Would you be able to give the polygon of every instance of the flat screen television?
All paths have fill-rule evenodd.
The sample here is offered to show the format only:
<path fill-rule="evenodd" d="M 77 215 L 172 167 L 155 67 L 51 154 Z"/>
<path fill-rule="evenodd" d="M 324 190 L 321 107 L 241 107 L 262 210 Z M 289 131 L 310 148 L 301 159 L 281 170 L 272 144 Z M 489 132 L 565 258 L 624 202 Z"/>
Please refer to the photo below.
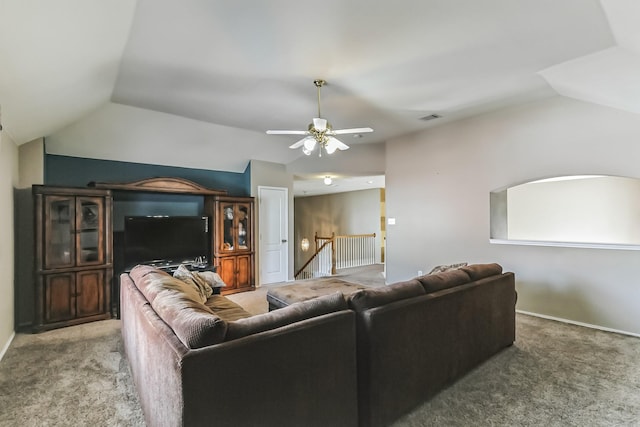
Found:
<path fill-rule="evenodd" d="M 126 216 L 124 230 L 124 259 L 126 267 L 131 267 L 137 264 L 175 265 L 182 263 L 192 263 L 202 259 L 206 260 L 210 259 L 209 217 L 204 216 Z"/>

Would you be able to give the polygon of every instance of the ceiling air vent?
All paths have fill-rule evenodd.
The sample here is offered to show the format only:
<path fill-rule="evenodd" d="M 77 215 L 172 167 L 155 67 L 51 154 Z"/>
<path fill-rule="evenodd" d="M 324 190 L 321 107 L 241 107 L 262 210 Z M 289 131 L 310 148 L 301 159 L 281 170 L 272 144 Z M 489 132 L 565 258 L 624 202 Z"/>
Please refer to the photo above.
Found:
<path fill-rule="evenodd" d="M 423 121 L 428 121 L 436 119 L 443 117 L 437 114 L 432 114 L 423 117 L 419 119 Z"/>

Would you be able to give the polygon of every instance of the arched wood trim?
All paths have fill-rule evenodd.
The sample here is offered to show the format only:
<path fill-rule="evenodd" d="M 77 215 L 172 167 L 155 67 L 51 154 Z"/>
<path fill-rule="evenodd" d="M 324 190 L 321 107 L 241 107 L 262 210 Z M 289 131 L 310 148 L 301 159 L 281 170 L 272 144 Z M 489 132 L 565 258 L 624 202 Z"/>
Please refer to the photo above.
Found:
<path fill-rule="evenodd" d="M 190 194 L 205 195 L 227 195 L 227 190 L 215 190 L 204 187 L 192 181 L 183 178 L 161 177 L 156 178 L 150 178 L 128 183 L 89 182 L 88 186 L 93 188 L 128 191 L 153 192 Z"/>

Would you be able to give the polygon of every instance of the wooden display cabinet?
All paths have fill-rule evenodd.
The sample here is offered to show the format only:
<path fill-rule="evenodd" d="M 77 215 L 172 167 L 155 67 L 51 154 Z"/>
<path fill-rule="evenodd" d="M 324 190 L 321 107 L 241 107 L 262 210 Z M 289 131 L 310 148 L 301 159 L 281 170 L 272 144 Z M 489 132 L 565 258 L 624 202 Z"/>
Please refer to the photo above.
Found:
<path fill-rule="evenodd" d="M 214 219 L 214 229 L 212 246 L 213 262 L 222 279 L 227 285 L 221 292 L 225 294 L 247 291 L 255 289 L 254 274 L 254 258 L 253 213 L 254 199 L 250 197 L 216 196 L 205 203 L 211 205 L 206 208 Z"/>
<path fill-rule="evenodd" d="M 110 318 L 110 285 L 112 277 L 112 246 L 111 219 L 112 199 L 110 191 L 104 190 L 37 186 L 33 186 L 35 229 L 35 278 L 36 282 L 34 332 L 92 321 Z"/>

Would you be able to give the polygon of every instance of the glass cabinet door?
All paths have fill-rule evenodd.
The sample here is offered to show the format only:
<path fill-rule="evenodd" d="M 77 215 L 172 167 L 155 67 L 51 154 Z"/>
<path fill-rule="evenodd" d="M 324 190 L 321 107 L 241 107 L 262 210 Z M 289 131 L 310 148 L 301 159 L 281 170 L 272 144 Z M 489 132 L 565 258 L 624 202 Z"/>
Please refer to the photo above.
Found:
<path fill-rule="evenodd" d="M 73 238 L 75 214 L 75 205 L 73 197 L 53 196 L 47 196 L 45 200 L 44 222 L 45 234 L 44 268 L 51 268 L 72 266 L 74 261 L 74 245 L 75 243 Z"/>
<path fill-rule="evenodd" d="M 226 251 L 230 252 L 235 250 L 236 246 L 235 235 L 235 217 L 236 219 L 235 204 L 233 203 L 224 203 L 221 205 L 222 227 L 223 227 L 222 234 L 223 237 L 221 251 Z"/>
<path fill-rule="evenodd" d="M 77 226 L 76 237 L 77 248 L 76 257 L 76 261 L 77 265 L 97 264 L 103 263 L 104 254 L 103 249 L 103 234 L 102 229 L 104 220 L 102 217 L 104 211 L 103 206 L 103 199 L 98 197 L 78 197 L 76 204 L 76 222 Z"/>
<path fill-rule="evenodd" d="M 229 252 L 246 251 L 251 249 L 251 207 L 249 203 L 227 202 L 222 202 L 219 206 L 219 214 L 222 219 L 221 224 L 222 229 L 217 232 L 223 237 L 219 243 L 219 252 Z"/>
<path fill-rule="evenodd" d="M 251 223 L 250 218 L 250 208 L 248 204 L 243 204 L 239 203 L 237 206 L 237 225 L 236 230 L 237 242 L 238 250 L 247 250 L 251 248 L 251 243 L 249 240 L 251 235 L 250 230 Z"/>

